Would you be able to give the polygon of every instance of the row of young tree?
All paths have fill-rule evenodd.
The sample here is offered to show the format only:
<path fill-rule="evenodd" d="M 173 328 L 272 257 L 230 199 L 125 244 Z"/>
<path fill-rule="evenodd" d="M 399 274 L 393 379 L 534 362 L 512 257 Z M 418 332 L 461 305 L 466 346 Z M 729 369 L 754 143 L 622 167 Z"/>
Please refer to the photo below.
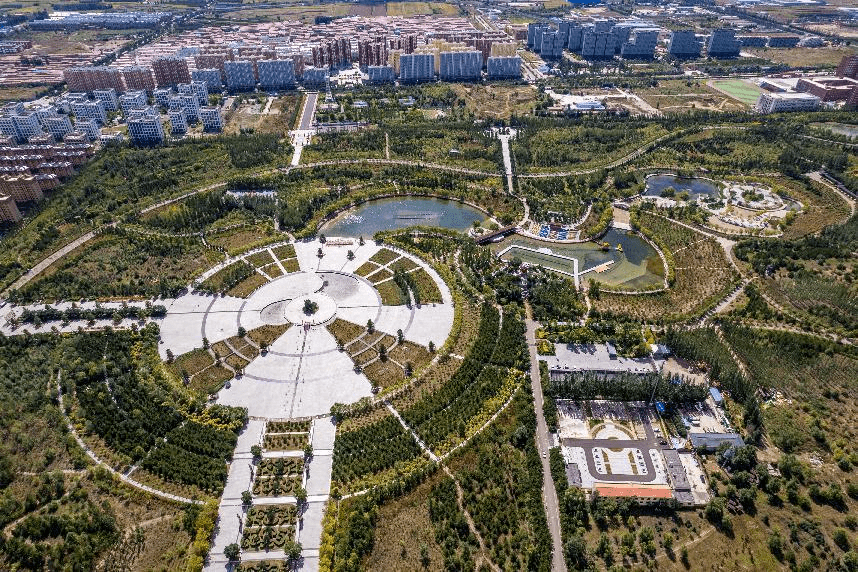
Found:
<path fill-rule="evenodd" d="M 532 404 L 532 396 L 527 392 L 519 392 L 500 419 L 475 438 L 469 446 L 473 461 L 462 465 L 455 472 L 463 491 L 463 502 L 484 542 L 492 561 L 499 567 L 506 570 L 548 570 L 550 566 L 551 543 L 542 498 L 542 477 L 541 464 L 535 442 L 536 419 Z M 436 539 L 445 554 L 445 569 L 456 569 L 456 564 L 461 563 L 463 569 L 468 569 L 466 548 L 471 551 L 471 537 L 461 538 L 467 532 L 454 508 L 457 500 L 454 493 L 452 501 L 436 507 L 436 513 L 433 523 L 436 528 Z M 450 490 L 442 481 L 438 493 L 445 494 Z M 433 490 L 433 498 L 438 498 Z"/>
<path fill-rule="evenodd" d="M 218 492 L 226 479 L 226 462 L 230 459 L 237 439 L 236 433 L 246 422 L 247 410 L 219 406 L 206 410 L 202 402 L 187 404 L 186 397 L 179 395 L 169 379 L 145 373 L 156 371 L 158 328 L 150 324 L 138 332 L 105 332 L 82 334 L 71 338 L 65 357 L 63 381 L 66 394 L 76 394 L 87 431 L 97 434 L 107 445 L 165 479 L 198 486 L 208 491 Z M 207 419 L 210 425 L 187 418 L 192 414 Z"/>
<path fill-rule="evenodd" d="M 603 399 L 621 401 L 659 401 L 674 405 L 680 405 L 698 403 L 705 400 L 708 394 L 707 387 L 681 377 L 667 376 L 654 372 L 643 376 L 625 372 L 614 376 L 607 376 L 584 372 L 568 374 L 561 379 L 551 380 L 546 389 L 546 394 L 556 399 L 588 400 Z"/>
<path fill-rule="evenodd" d="M 158 304 L 154 305 L 148 304 L 144 307 L 132 306 L 125 304 L 118 308 L 108 308 L 96 304 L 95 308 L 85 309 L 75 305 L 62 311 L 47 304 L 44 308 L 32 310 L 25 308 L 17 318 L 20 323 L 40 325 L 43 323 L 59 321 L 66 322 L 81 320 L 121 319 L 132 318 L 132 319 L 159 318 L 166 315 L 166 307 Z"/>
<path fill-rule="evenodd" d="M 406 432 L 395 417 L 389 416 L 375 423 L 354 431 L 338 432 L 334 446 L 332 480 L 345 483 L 392 468 L 398 463 L 416 458 L 422 453 L 411 435 Z"/>
<path fill-rule="evenodd" d="M 481 309 L 480 325 L 475 342 L 470 351 L 452 377 L 443 387 L 425 396 L 406 410 L 401 412 L 403 417 L 411 427 L 416 428 L 431 420 L 439 413 L 446 410 L 469 386 L 475 382 L 492 356 L 496 343 L 500 326 L 500 315 L 496 308 L 486 303 Z"/>
<path fill-rule="evenodd" d="M 718 381 L 722 389 L 728 391 L 731 397 L 744 406 L 743 422 L 748 438 L 752 442 L 757 442 L 762 438 L 764 430 L 764 421 L 757 397 L 757 385 L 753 380 L 746 377 L 739 369 L 729 351 L 720 340 L 712 329 L 682 330 L 669 328 L 665 337 L 665 342 L 676 356 L 694 362 L 702 362 L 708 367 L 710 378 Z"/>
<path fill-rule="evenodd" d="M 797 271 L 804 267 L 800 262 L 836 258 L 849 258 L 858 248 L 858 215 L 854 215 L 845 224 L 827 227 L 818 234 L 792 240 L 743 239 L 736 244 L 735 251 L 737 258 L 750 263 L 759 274 L 766 275 L 775 272 L 780 268 L 785 268 L 791 271 Z"/>

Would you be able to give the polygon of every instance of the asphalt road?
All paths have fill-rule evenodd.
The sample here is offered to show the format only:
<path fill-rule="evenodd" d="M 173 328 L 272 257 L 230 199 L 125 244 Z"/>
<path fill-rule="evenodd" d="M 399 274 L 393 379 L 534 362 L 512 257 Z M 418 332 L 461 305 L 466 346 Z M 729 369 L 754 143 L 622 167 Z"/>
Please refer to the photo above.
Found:
<path fill-rule="evenodd" d="M 303 110 L 301 121 L 299 129 L 302 130 L 306 130 L 310 129 L 317 102 L 318 94 L 317 92 L 310 92 L 305 95 L 307 96 Z"/>
<path fill-rule="evenodd" d="M 549 448 L 548 431 L 543 412 L 543 394 L 539 370 L 535 334 L 538 324 L 532 320 L 530 308 L 527 304 L 527 343 L 530 355 L 531 367 L 531 379 L 537 423 L 536 441 L 543 471 L 543 501 L 552 541 L 552 571 L 557 572 L 566 572 L 567 568 L 563 556 L 559 506 L 557 494 L 551 473 L 548 452 Z"/>

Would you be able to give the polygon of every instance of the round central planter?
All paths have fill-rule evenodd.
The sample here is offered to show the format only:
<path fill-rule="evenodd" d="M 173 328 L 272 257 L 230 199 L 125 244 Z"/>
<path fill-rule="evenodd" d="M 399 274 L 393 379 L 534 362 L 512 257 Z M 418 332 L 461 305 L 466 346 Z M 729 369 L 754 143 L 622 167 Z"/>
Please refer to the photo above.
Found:
<path fill-rule="evenodd" d="M 323 293 L 310 293 L 305 295 L 299 296 L 290 301 L 284 308 L 284 318 L 290 322 L 297 325 L 316 325 L 325 323 L 335 317 L 337 310 L 337 304 L 331 297 Z M 314 313 L 310 314 L 305 313 L 304 309 L 306 300 L 309 300 L 317 305 L 317 309 Z"/>

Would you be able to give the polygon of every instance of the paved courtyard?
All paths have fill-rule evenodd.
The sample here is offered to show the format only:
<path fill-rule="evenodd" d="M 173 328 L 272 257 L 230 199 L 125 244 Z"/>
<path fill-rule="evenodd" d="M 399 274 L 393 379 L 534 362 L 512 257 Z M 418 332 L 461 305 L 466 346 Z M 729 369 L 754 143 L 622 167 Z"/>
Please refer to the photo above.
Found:
<path fill-rule="evenodd" d="M 419 259 L 409 256 L 432 276 L 441 291 L 443 303 L 409 308 L 405 306 L 382 306 L 379 294 L 369 281 L 352 273 L 380 249 L 376 244 L 328 246 L 336 240 L 329 237 L 327 246 L 315 241 L 294 244 L 302 272 L 284 275 L 262 286 L 246 299 L 195 293 L 167 301 L 168 314 L 161 324 L 162 343 L 159 349 L 163 358 L 169 348 L 176 356 L 202 346 L 204 336 L 211 344 L 235 335 L 240 326 L 248 330 L 267 324 L 293 323 L 292 327 L 272 343 L 266 355 L 258 357 L 246 367 L 242 378 L 234 380 L 218 394 L 217 403 L 246 407 L 252 417 L 289 418 L 326 414 L 335 402 L 350 403 L 371 395 L 371 384 L 362 373 L 356 373 L 348 355 L 338 350 L 336 341 L 324 326 L 338 317 L 362 326 L 372 319 L 377 330 L 395 335 L 401 329 L 405 339 L 426 346 L 430 341 L 441 347 L 451 329 L 453 320 L 452 298 L 449 290 L 437 274 Z M 308 318 L 300 311 L 306 298 L 318 303 L 318 311 Z M 352 261 L 346 257 L 349 249 L 356 255 Z M 317 257 L 320 246 L 325 255 Z"/>

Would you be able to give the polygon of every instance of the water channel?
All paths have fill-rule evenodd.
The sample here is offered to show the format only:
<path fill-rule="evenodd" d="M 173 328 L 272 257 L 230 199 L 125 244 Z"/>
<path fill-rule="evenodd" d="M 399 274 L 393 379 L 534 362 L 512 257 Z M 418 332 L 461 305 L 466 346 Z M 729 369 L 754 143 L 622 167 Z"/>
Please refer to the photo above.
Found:
<path fill-rule="evenodd" d="M 509 260 L 516 257 L 525 262 L 570 274 L 574 272 L 574 264 L 569 258 L 577 259 L 581 282 L 586 286 L 591 279 L 612 286 L 618 286 L 629 290 L 658 288 L 663 285 L 664 268 L 660 258 L 652 246 L 634 233 L 611 228 L 599 241 L 610 244 L 609 250 L 604 250 L 601 244 L 591 242 L 567 244 L 552 243 L 515 235 L 491 247 L 497 253 L 503 252 L 502 259 Z"/>

